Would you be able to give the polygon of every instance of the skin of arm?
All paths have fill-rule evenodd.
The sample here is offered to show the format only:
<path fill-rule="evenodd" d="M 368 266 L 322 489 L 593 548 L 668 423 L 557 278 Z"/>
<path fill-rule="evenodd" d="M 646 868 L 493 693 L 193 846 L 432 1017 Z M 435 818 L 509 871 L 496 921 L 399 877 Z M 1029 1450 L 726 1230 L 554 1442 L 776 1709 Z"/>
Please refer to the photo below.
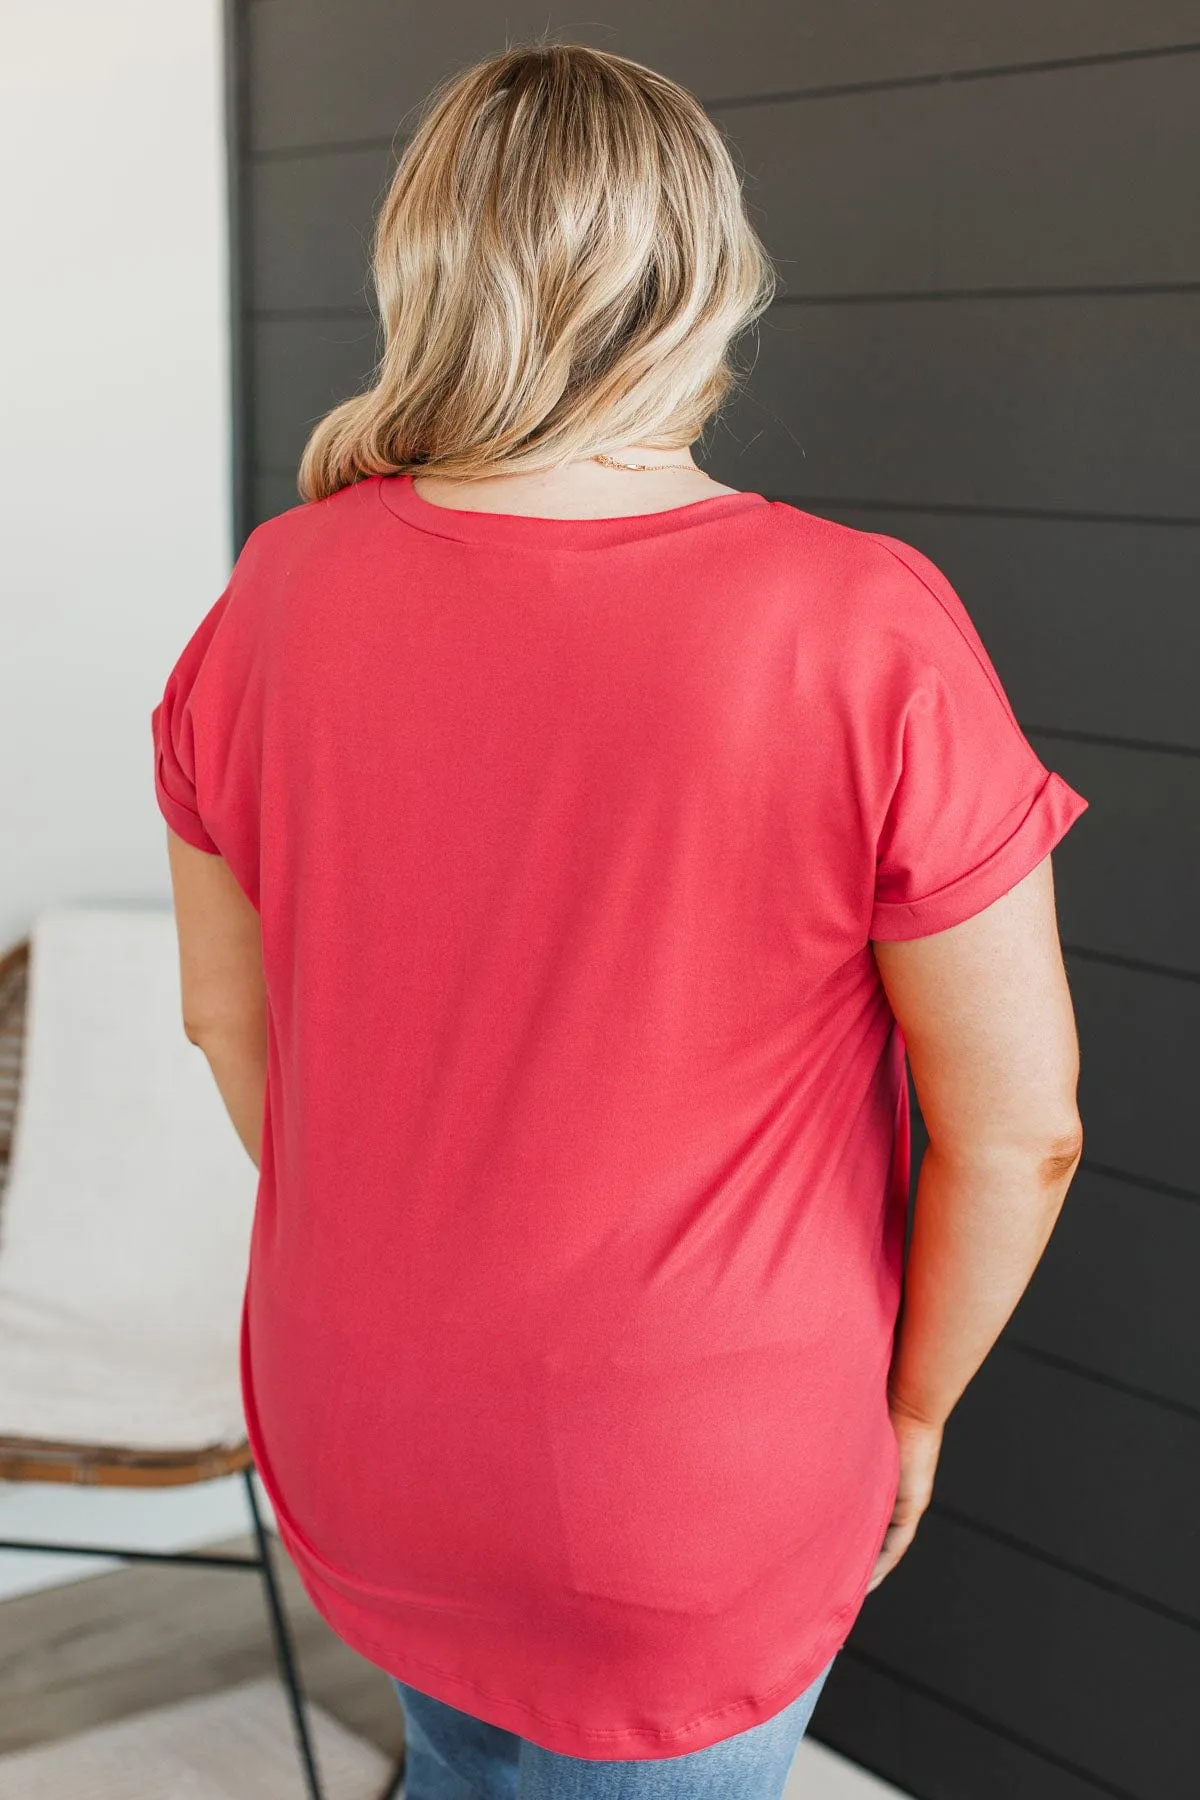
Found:
<path fill-rule="evenodd" d="M 222 857 L 198 849 L 168 828 L 168 852 L 179 945 L 183 1026 L 186 1037 L 203 1051 L 236 1131 L 256 1168 L 261 1166 L 261 1137 L 267 1073 L 267 1017 L 259 916 Z"/>
<path fill-rule="evenodd" d="M 872 944 L 880 976 L 903 1035 L 929 1144 L 919 1171 L 901 1311 L 889 1384 L 889 1405 L 900 1452 L 900 1480 L 895 1509 L 869 1588 L 876 1588 L 906 1552 L 930 1499 L 945 1421 L 1013 1312 L 1047 1244 L 1082 1153 L 1082 1127 L 1076 1103 L 1080 1049 L 1058 934 L 1050 856 L 978 916 L 925 938 Z"/>

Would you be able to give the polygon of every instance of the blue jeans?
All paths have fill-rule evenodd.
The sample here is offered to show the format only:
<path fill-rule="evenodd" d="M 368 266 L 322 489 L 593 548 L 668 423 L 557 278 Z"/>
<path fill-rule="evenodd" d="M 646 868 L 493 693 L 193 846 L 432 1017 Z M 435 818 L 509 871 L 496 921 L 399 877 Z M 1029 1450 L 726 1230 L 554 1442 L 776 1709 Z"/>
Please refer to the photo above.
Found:
<path fill-rule="evenodd" d="M 831 1664 L 795 1701 L 770 1719 L 704 1749 L 668 1758 L 630 1761 L 587 1760 L 552 1752 L 395 1681 L 405 1715 L 407 1755 L 404 1800 L 780 1800 L 795 1752 L 807 1727 Z"/>

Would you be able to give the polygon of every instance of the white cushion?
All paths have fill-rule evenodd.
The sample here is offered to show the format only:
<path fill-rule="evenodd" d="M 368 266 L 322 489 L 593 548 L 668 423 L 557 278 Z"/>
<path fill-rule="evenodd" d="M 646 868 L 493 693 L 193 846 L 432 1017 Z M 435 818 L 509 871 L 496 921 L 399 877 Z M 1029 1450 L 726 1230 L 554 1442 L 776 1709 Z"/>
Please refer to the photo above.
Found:
<path fill-rule="evenodd" d="M 236 1344 L 258 1173 L 232 1127 L 204 1055 L 183 1034 L 177 933 L 172 909 L 160 907 L 58 907 L 40 914 L 33 926 L 25 1047 L 9 1182 L 0 1204 L 0 1434 L 142 1449 L 173 1450 L 242 1442 L 245 1434 L 238 1381 Z"/>

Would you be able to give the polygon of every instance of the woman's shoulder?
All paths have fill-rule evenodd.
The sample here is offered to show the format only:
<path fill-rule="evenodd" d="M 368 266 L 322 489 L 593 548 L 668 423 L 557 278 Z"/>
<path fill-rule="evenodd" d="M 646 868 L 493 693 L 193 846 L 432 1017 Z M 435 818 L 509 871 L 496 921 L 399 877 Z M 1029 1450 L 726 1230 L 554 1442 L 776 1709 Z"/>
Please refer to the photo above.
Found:
<path fill-rule="evenodd" d="M 911 559 L 915 562 L 923 560 L 920 552 L 912 545 L 879 532 L 809 511 L 792 502 L 773 498 L 769 503 L 771 520 L 781 540 L 802 544 L 833 566 L 888 571 L 893 561 Z"/>
<path fill-rule="evenodd" d="M 786 566 L 818 586 L 837 604 L 830 609 L 840 632 L 857 622 L 868 631 L 889 630 L 928 636 L 950 626 L 959 631 L 969 620 L 962 602 L 943 570 L 915 545 L 893 536 L 812 513 L 786 501 L 771 501 L 771 516 Z"/>
<path fill-rule="evenodd" d="M 360 528 L 366 520 L 374 517 L 378 502 L 379 477 L 370 477 L 319 500 L 307 501 L 298 498 L 296 504 L 268 516 L 255 525 L 244 541 L 241 557 L 252 562 L 263 558 L 272 559 L 296 545 L 313 543 L 349 528 Z"/>

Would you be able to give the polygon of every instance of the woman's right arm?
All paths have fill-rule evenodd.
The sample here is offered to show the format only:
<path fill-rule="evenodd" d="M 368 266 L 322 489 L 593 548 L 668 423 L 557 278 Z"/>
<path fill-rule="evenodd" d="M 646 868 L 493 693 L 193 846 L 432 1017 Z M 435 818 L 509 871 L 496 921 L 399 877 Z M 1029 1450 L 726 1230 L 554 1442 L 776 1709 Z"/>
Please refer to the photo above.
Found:
<path fill-rule="evenodd" d="M 882 982 L 905 1039 L 910 1069 L 929 1141 L 920 1169 L 889 1394 L 902 1467 L 895 1511 L 870 1585 L 876 1587 L 906 1551 L 929 1500 L 945 1421 L 1015 1308 L 1044 1250 L 1082 1152 L 1082 1131 L 1076 1098 L 1080 1061 L 1074 1015 L 1057 929 L 1050 856 L 1012 889 L 974 917 L 931 936 L 872 944 Z"/>

